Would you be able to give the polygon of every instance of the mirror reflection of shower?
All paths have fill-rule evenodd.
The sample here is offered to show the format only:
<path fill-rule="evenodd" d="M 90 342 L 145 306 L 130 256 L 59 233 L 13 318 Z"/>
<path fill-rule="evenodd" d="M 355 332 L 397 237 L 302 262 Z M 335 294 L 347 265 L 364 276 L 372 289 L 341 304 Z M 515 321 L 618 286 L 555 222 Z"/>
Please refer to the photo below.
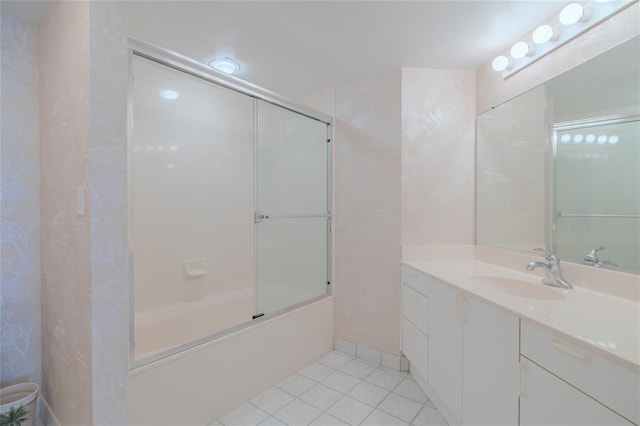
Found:
<path fill-rule="evenodd" d="M 596 118 L 564 123 L 555 123 L 554 128 L 554 224 L 553 231 L 555 252 L 561 257 L 591 266 L 637 273 L 640 269 L 640 122 L 638 116 L 621 116 Z"/>

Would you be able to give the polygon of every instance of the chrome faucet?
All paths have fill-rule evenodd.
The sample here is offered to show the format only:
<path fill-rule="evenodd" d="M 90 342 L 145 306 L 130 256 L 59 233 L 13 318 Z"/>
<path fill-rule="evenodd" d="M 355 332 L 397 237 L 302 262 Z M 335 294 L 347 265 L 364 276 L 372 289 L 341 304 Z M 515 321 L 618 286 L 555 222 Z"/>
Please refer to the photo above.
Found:
<path fill-rule="evenodd" d="M 585 265 L 596 267 L 608 267 L 606 266 L 618 267 L 618 265 L 611 261 L 600 261 L 597 253 L 605 249 L 605 247 L 598 247 L 600 248 L 590 250 L 585 256 L 582 263 Z"/>
<path fill-rule="evenodd" d="M 559 258 L 550 252 L 546 252 L 545 258 L 546 262 L 536 261 L 529 263 L 526 267 L 527 270 L 532 271 L 537 267 L 543 268 L 545 276 L 542 281 L 544 284 L 565 289 L 571 289 L 574 287 L 564 279 L 560 266 L 560 262 Z"/>

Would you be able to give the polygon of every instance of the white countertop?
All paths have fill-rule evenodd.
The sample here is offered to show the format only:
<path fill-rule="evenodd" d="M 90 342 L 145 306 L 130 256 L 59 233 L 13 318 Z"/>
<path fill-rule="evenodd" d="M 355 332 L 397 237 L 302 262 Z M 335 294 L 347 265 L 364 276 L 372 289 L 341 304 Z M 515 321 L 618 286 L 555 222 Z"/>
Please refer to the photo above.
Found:
<path fill-rule="evenodd" d="M 571 290 L 558 289 L 542 284 L 540 278 L 526 273 L 475 260 L 454 260 L 436 261 L 412 260 L 401 263 L 461 289 L 521 317 L 550 328 L 577 340 L 585 343 L 604 355 L 636 370 L 640 370 L 640 302 L 621 298 L 577 287 Z M 565 297 L 560 300 L 551 300 L 529 299 L 511 295 L 473 281 L 474 276 L 502 277 L 520 280 L 562 293 Z"/>

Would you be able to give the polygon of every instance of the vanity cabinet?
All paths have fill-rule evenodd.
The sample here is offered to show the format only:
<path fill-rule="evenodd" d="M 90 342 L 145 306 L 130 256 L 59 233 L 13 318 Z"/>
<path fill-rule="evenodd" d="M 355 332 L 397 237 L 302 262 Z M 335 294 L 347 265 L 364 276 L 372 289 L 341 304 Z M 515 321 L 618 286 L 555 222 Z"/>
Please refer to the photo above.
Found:
<path fill-rule="evenodd" d="M 506 425 L 513 425 L 518 423 L 518 399 L 519 319 L 486 302 L 466 294 L 456 288 L 403 266 L 403 351 L 411 363 L 411 368 L 417 370 L 426 380 L 429 395 L 450 423 Z M 426 322 L 427 328 L 423 335 L 427 343 L 425 353 L 415 354 L 411 345 L 412 339 L 405 340 L 410 333 L 412 321 L 405 332 L 406 308 L 414 303 L 406 300 L 412 293 L 407 288 L 416 290 L 426 303 L 428 315 Z M 426 362 L 426 376 L 421 370 Z"/>
<path fill-rule="evenodd" d="M 430 343 L 428 361 L 428 383 L 459 423 L 462 418 L 462 358 L 463 344 L 462 340 L 463 334 L 461 310 L 463 301 L 463 293 L 454 288 L 436 280 L 431 280 L 429 289 L 430 303 L 429 319 L 430 323 L 429 333 Z"/>
<path fill-rule="evenodd" d="M 519 350 L 519 318 L 486 302 L 465 294 L 462 301 L 463 337 L 463 364 L 462 423 L 469 425 L 516 425 L 518 420 Z"/>
<path fill-rule="evenodd" d="M 630 321 L 637 318 L 637 306 L 624 301 L 610 300 L 579 290 L 568 294 L 566 301 L 557 301 L 499 298 L 487 300 L 481 296 L 485 293 L 463 277 L 486 270 L 484 265 L 461 264 L 467 270 L 457 271 L 455 263 L 434 262 L 428 265 L 436 276 L 451 277 L 445 281 L 406 265 L 402 265 L 402 350 L 411 362 L 410 371 L 449 424 L 476 425 L 513 425 L 528 426 L 551 425 L 640 425 L 640 369 L 631 354 L 637 353 L 628 343 L 636 341 L 629 331 L 634 329 Z M 571 315 L 597 303 L 609 303 L 607 309 L 618 310 L 615 322 L 601 323 L 606 318 Z M 534 311 L 541 321 L 536 321 L 529 316 Z M 560 332 L 556 327 L 575 331 Z M 589 323 L 580 323 L 581 318 Z"/>
<path fill-rule="evenodd" d="M 639 424 L 640 377 L 636 369 L 614 362 L 585 346 L 570 340 L 559 334 L 523 319 L 521 327 L 521 384 L 520 413 L 521 425 L 557 424 L 576 425 L 622 425 Z"/>
<path fill-rule="evenodd" d="M 414 271 L 407 268 L 403 273 L 402 287 L 401 291 L 402 295 L 402 350 L 406 357 L 410 360 L 412 370 L 418 373 L 426 379 L 427 375 L 428 337 L 429 301 L 426 295 L 426 282 L 423 276 Z"/>

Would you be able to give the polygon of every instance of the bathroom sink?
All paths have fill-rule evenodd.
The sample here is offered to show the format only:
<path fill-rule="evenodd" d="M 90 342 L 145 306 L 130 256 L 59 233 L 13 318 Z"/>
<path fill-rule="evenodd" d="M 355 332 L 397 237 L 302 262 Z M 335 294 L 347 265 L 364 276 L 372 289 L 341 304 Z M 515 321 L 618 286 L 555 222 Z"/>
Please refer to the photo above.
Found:
<path fill-rule="evenodd" d="M 483 287 L 498 291 L 512 296 L 529 299 L 550 300 L 560 300 L 565 298 L 565 295 L 559 291 L 541 284 L 535 284 L 525 281 L 503 277 L 481 276 L 472 276 L 469 280 Z"/>

